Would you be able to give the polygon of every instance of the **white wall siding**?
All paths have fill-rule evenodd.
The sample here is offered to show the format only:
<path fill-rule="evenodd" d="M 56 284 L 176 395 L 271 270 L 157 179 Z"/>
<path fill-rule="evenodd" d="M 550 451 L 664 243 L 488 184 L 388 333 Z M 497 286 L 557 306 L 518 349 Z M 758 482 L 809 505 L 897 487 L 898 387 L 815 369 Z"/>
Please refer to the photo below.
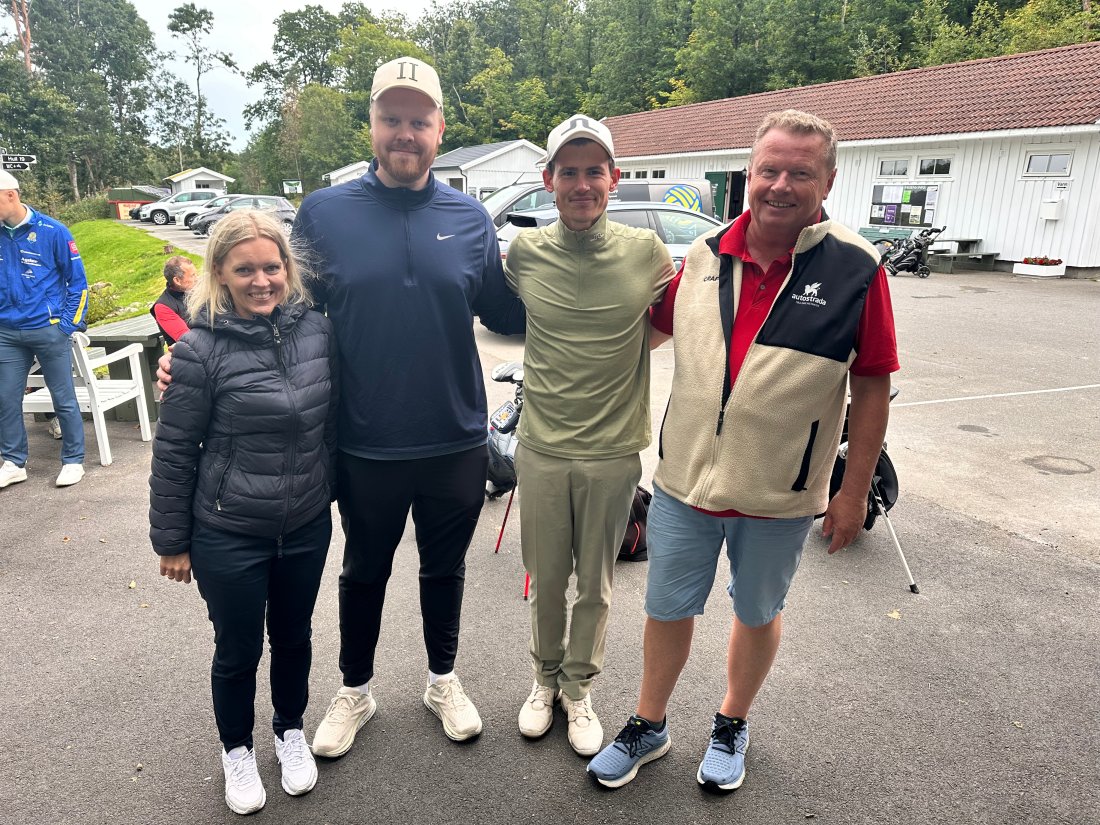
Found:
<path fill-rule="evenodd" d="M 541 153 L 533 151 L 528 146 L 521 145 L 468 167 L 464 174 L 457 166 L 433 170 L 434 174 L 440 182 L 446 184 L 449 178 L 465 177 L 466 190 L 475 195 L 485 188 L 494 190 L 521 180 L 538 180 L 541 176 L 535 162 L 541 158 Z"/>
<path fill-rule="evenodd" d="M 998 253 L 1000 260 L 1017 261 L 1036 255 L 1063 259 L 1069 267 L 1100 267 L 1100 131 L 1068 133 L 1053 129 L 1041 133 L 983 138 L 944 136 L 942 140 L 899 141 L 839 146 L 837 180 L 824 206 L 831 217 L 855 229 L 869 224 L 873 186 L 882 184 L 939 185 L 935 224 L 946 227 L 945 238 L 981 238 L 981 249 Z M 714 154 L 618 160 L 622 170 L 665 169 L 666 178 L 701 178 L 708 171 L 732 171 L 746 168 L 747 151 Z M 1072 157 L 1069 176 L 1028 177 L 1023 173 L 1030 150 L 1071 151 Z M 920 158 L 942 157 L 951 158 L 950 174 L 943 176 L 917 176 Z M 904 177 L 878 177 L 878 161 L 883 158 L 909 158 L 909 174 Z M 1047 221 L 1038 217 L 1042 201 L 1064 199 L 1062 218 Z"/>

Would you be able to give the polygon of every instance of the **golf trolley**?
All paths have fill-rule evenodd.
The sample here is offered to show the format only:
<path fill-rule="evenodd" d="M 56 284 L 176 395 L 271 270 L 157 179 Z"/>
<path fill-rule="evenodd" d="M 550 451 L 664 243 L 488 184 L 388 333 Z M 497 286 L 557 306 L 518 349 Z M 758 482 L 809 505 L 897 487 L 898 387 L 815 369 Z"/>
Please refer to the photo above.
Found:
<path fill-rule="evenodd" d="M 881 254 L 881 264 L 892 277 L 900 273 L 910 272 L 921 278 L 927 278 L 931 272 L 927 264 L 928 248 L 947 227 L 931 227 L 923 230 L 906 239 L 896 243 L 889 240 L 881 240 L 875 244 Z"/>
<path fill-rule="evenodd" d="M 899 482 L 896 471 L 887 451 L 887 443 L 883 442 L 872 478 L 867 500 L 867 509 L 863 526 L 864 530 L 870 531 L 880 515 L 883 519 L 901 561 L 911 592 L 919 594 L 919 589 L 913 577 L 888 514 L 896 502 L 899 494 Z M 829 496 L 831 500 L 839 490 L 844 476 L 848 451 L 848 431 L 850 404 L 846 407 L 841 439 L 831 476 Z M 890 400 L 894 399 L 899 391 L 896 387 L 891 387 Z"/>
<path fill-rule="evenodd" d="M 496 365 L 491 372 L 491 380 L 515 384 L 515 393 L 513 399 L 504 403 L 489 417 L 488 442 L 489 461 L 486 485 L 486 496 L 491 500 L 502 497 L 505 492 L 509 494 L 507 505 L 494 550 L 498 554 L 510 512 L 517 485 L 517 478 L 515 466 L 515 454 L 518 443 L 517 429 L 523 405 L 523 384 L 524 372 L 522 364 L 515 361 Z M 523 599 L 528 600 L 530 589 L 530 577 L 528 573 L 525 577 Z"/>

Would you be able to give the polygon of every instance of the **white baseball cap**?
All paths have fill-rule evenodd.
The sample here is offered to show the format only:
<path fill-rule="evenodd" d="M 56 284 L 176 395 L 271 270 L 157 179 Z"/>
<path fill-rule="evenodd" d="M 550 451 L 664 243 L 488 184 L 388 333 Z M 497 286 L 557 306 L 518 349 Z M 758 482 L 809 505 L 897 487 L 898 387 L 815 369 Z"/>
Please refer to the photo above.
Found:
<path fill-rule="evenodd" d="M 443 105 L 443 98 L 439 78 L 435 69 L 423 61 L 410 57 L 399 57 L 384 64 L 376 70 L 373 80 L 370 99 L 372 103 L 382 94 L 393 88 L 408 88 L 420 92 L 430 98 L 441 109 Z"/>
<path fill-rule="evenodd" d="M 6 170 L 0 170 L 0 190 L 19 190 L 20 186 L 18 180 Z"/>
<path fill-rule="evenodd" d="M 582 114 L 577 114 L 568 118 L 550 132 L 547 142 L 547 150 L 542 162 L 547 163 L 551 162 L 559 150 L 567 143 L 578 138 L 584 138 L 592 140 L 604 148 L 610 158 L 614 158 L 614 149 L 612 136 L 610 130 L 600 121 Z"/>

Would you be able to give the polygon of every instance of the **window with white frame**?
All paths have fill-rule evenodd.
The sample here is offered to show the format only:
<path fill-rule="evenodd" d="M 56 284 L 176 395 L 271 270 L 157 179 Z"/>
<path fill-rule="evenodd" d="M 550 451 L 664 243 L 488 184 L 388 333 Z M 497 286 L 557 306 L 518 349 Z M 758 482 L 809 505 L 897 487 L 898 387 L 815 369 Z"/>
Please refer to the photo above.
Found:
<path fill-rule="evenodd" d="M 665 178 L 666 170 L 662 169 L 658 169 L 656 170 L 652 170 L 650 177 L 653 179 L 661 179 Z"/>
<path fill-rule="evenodd" d="M 1045 151 L 1028 152 L 1025 168 L 1025 175 L 1034 176 L 1068 176 L 1073 153 L 1066 151 L 1053 152 Z"/>
<path fill-rule="evenodd" d="M 950 175 L 952 160 L 951 158 L 921 158 L 919 161 L 918 174 L 922 176 L 943 175 Z"/>
<path fill-rule="evenodd" d="M 909 159 L 891 159 L 880 159 L 878 173 L 880 177 L 903 177 L 908 175 Z"/>
<path fill-rule="evenodd" d="M 636 170 L 634 175 L 635 179 L 647 179 L 648 175 L 647 170 Z"/>
<path fill-rule="evenodd" d="M 621 176 L 620 174 L 621 179 L 630 179 L 632 175 L 632 170 L 621 170 Z"/>

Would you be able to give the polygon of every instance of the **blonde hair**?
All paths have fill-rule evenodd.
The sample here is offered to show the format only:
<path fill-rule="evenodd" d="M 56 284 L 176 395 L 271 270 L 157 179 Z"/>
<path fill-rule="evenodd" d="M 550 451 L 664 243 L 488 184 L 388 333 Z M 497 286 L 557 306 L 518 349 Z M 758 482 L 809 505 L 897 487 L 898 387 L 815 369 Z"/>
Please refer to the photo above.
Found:
<path fill-rule="evenodd" d="M 749 160 L 750 169 L 756 146 L 770 130 L 777 129 L 798 135 L 817 135 L 823 138 L 826 144 L 825 162 L 830 171 L 836 168 L 837 152 L 837 141 L 835 133 L 830 123 L 815 115 L 799 110 L 789 109 L 784 111 L 769 113 L 758 128 Z"/>
<path fill-rule="evenodd" d="M 209 324 L 212 329 L 217 313 L 232 314 L 235 308 L 229 289 L 218 281 L 218 270 L 230 251 L 240 243 L 261 238 L 270 240 L 276 244 L 286 272 L 286 292 L 281 305 L 296 303 L 311 304 L 311 298 L 306 284 L 309 274 L 302 262 L 303 256 L 297 253 L 279 222 L 267 212 L 251 209 L 232 212 L 216 224 L 208 244 L 202 273 L 186 298 L 188 314 L 194 319 L 203 308 L 207 311 Z"/>

